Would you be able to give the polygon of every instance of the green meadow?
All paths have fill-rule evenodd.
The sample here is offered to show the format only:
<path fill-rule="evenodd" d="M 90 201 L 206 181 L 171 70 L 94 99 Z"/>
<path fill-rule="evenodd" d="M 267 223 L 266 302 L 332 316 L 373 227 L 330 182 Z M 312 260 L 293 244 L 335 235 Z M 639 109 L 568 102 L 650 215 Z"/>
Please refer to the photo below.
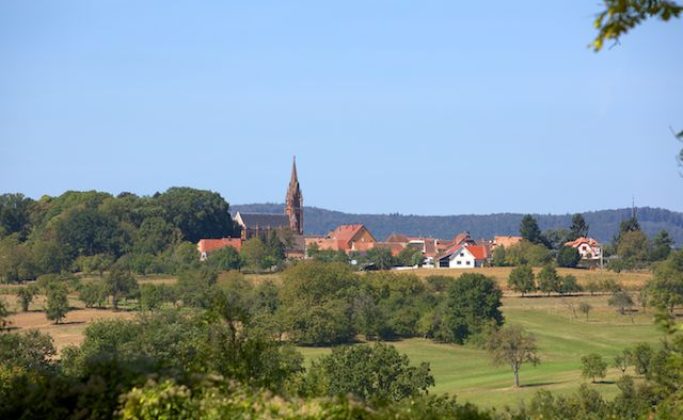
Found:
<path fill-rule="evenodd" d="M 512 387 L 512 373 L 508 366 L 493 366 L 487 352 L 472 345 L 439 344 L 429 340 L 416 338 L 391 342 L 399 351 L 408 355 L 412 363 L 429 362 L 437 385 L 429 390 L 433 393 L 447 393 L 456 395 L 460 401 L 468 401 L 485 406 L 502 407 L 506 405 L 515 406 L 521 401 L 528 400 L 540 389 L 547 389 L 558 394 L 574 392 L 585 380 L 581 375 L 581 356 L 591 353 L 601 354 L 610 364 L 607 377 L 597 384 L 589 384 L 608 398 L 612 398 L 618 391 L 614 382 L 621 373 L 611 366 L 613 356 L 625 348 L 640 342 L 658 343 L 662 335 L 652 324 L 652 313 L 640 311 L 627 315 L 621 315 L 607 305 L 607 296 L 583 296 L 579 297 L 538 297 L 530 298 L 508 297 L 503 299 L 503 310 L 507 323 L 522 325 L 536 336 L 541 360 L 538 366 L 524 365 L 520 374 L 522 386 L 519 390 Z M 315 348 L 299 347 L 309 364 L 313 359 L 329 352 L 329 348 Z M 577 310 L 574 316 L 571 306 L 577 307 L 579 302 L 588 302 L 593 308 L 587 318 Z M 635 375 L 631 367 L 629 374 Z"/>

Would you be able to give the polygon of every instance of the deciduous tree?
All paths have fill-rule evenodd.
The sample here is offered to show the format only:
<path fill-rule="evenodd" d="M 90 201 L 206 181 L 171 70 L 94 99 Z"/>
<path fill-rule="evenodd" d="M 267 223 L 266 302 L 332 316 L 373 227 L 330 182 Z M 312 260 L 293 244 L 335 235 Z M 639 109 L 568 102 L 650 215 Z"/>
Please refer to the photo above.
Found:
<path fill-rule="evenodd" d="M 604 378 L 606 374 L 607 364 L 599 354 L 592 353 L 588 355 L 582 356 L 581 360 L 582 364 L 582 375 L 586 378 L 592 378 L 592 382 L 595 383 L 597 378 Z"/>
<path fill-rule="evenodd" d="M 532 268 L 526 265 L 513 268 L 508 279 L 508 287 L 513 290 L 519 292 L 524 296 L 525 294 L 535 290 L 536 289 L 535 278 Z"/>
<path fill-rule="evenodd" d="M 450 330 L 455 341 L 461 343 L 471 335 L 481 332 L 485 326 L 491 323 L 498 325 L 503 324 L 503 316 L 500 310 L 502 293 L 494 280 L 481 274 L 465 273 L 448 286 L 448 293 L 445 304 L 445 325 Z"/>
<path fill-rule="evenodd" d="M 657 18 L 664 21 L 679 17 L 683 9 L 677 2 L 669 0 L 603 0 L 604 6 L 595 19 L 594 26 L 599 31 L 591 45 L 596 52 L 603 48 L 605 41 L 617 41 L 630 30 L 641 24 L 644 21 L 651 18 Z"/>
<path fill-rule="evenodd" d="M 29 285 L 31 286 L 22 287 L 17 290 L 17 296 L 20 304 L 22 308 L 22 311 L 27 312 L 29 309 L 30 304 L 37 293 L 37 288 L 33 285 Z"/>
<path fill-rule="evenodd" d="M 379 403 L 396 402 L 407 397 L 426 393 L 428 388 L 434 385 L 434 379 L 430 372 L 429 364 L 423 362 L 417 367 L 411 366 L 407 356 L 399 353 L 393 346 L 380 343 L 372 345 L 360 345 L 335 347 L 330 355 L 324 357 L 314 364 L 311 369 L 315 375 L 324 377 L 325 384 L 322 390 L 327 395 L 334 396 L 352 394 L 363 400 Z"/>
<path fill-rule="evenodd" d="M 586 318 L 586 321 L 588 321 L 589 312 L 592 310 L 592 306 L 589 304 L 585 302 L 580 302 L 579 305 L 579 311 L 585 314 Z"/>
<path fill-rule="evenodd" d="M 55 324 L 59 324 L 69 310 L 68 295 L 68 291 L 65 285 L 58 283 L 53 283 L 48 287 L 47 294 L 47 300 L 46 315 L 47 319 L 55 322 Z"/>
<path fill-rule="evenodd" d="M 119 267 L 114 267 L 105 278 L 105 280 L 109 294 L 112 299 L 112 305 L 115 310 L 117 310 L 120 299 L 130 297 L 138 291 L 138 285 L 137 281 L 130 271 Z"/>
<path fill-rule="evenodd" d="M 557 273 L 556 269 L 551 265 L 547 265 L 543 267 L 537 276 L 539 290 L 549 295 L 552 292 L 561 292 L 561 282 L 560 278 Z"/>
<path fill-rule="evenodd" d="M 493 359 L 493 362 L 498 365 L 509 365 L 513 371 L 515 388 L 520 386 L 519 377 L 519 371 L 523 363 L 529 363 L 536 365 L 541 362 L 538 356 L 538 350 L 535 337 L 531 334 L 525 331 L 521 326 L 505 326 L 491 335 L 487 344 L 487 348 Z"/>

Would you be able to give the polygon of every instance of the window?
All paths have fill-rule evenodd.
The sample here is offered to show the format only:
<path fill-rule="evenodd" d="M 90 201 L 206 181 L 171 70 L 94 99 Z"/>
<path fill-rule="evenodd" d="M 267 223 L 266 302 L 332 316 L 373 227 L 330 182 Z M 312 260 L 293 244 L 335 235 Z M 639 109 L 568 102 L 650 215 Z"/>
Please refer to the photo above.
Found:
<path fill-rule="evenodd" d="M 472 262 L 468 260 L 467 262 L 466 260 L 466 265 L 470 265 L 471 263 Z"/>
<path fill-rule="evenodd" d="M 464 253 L 461 252 L 460 255 L 460 257 L 464 257 Z"/>
<path fill-rule="evenodd" d="M 457 265 L 461 265 L 462 263 L 462 261 L 458 260 L 457 263 Z"/>

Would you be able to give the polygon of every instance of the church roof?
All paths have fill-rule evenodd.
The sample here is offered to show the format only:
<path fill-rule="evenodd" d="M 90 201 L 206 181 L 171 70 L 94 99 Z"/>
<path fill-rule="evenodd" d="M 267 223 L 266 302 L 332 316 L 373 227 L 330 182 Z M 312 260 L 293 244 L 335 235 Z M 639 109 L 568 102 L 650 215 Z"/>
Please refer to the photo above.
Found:
<path fill-rule="evenodd" d="M 287 216 L 283 214 L 257 213 L 246 213 L 238 212 L 235 219 L 243 223 L 243 227 L 250 228 L 272 228 L 289 227 L 289 220 Z"/>

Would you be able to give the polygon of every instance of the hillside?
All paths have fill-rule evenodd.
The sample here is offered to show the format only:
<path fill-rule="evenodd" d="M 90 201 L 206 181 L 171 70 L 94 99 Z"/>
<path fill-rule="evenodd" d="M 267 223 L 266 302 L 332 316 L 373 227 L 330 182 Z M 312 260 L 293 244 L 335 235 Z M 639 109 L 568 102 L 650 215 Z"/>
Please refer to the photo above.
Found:
<path fill-rule="evenodd" d="M 429 236 L 449 239 L 459 232 L 467 230 L 476 238 L 489 238 L 495 235 L 517 235 L 523 214 L 505 213 L 482 215 L 426 216 L 393 214 L 353 214 L 313 207 L 305 207 L 304 228 L 306 234 L 315 235 L 325 234 L 340 224 L 363 223 L 368 227 L 378 240 L 382 240 L 392 233 L 397 232 L 418 236 Z M 638 218 L 643 229 L 650 237 L 662 229 L 666 229 L 674 240 L 677 247 L 683 244 L 683 213 L 664 209 L 644 207 L 638 209 Z M 601 241 L 610 241 L 618 231 L 620 222 L 630 215 L 631 209 L 602 210 L 583 213 L 590 228 L 590 235 Z M 567 228 L 570 224 L 571 215 L 540 215 L 535 215 L 542 230 L 550 228 Z M 266 203 L 261 204 L 231 205 L 231 211 L 282 213 L 283 204 Z"/>

